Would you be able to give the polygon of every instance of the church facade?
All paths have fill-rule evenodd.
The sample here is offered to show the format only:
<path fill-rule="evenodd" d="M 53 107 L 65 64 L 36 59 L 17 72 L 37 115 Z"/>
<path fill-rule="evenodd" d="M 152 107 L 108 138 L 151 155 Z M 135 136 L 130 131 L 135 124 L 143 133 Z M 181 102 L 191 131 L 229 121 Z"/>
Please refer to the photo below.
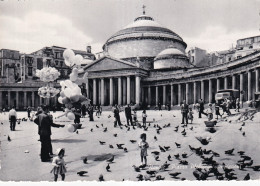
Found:
<path fill-rule="evenodd" d="M 133 23 L 127 26 L 110 37 L 103 46 L 104 56 L 98 59 L 88 66 L 84 67 L 84 73 L 88 72 L 87 81 L 85 88 L 88 96 L 94 105 L 112 105 L 116 104 L 120 105 L 133 104 L 151 106 L 160 104 L 163 105 L 180 105 L 184 99 L 190 104 L 197 103 L 199 99 L 203 99 L 207 103 L 214 103 L 216 91 L 223 89 L 236 89 L 240 91 L 240 100 L 245 101 L 254 100 L 254 93 L 259 91 L 259 82 L 260 52 L 257 48 L 247 55 L 228 61 L 229 62 L 203 67 L 198 67 L 191 63 L 185 52 L 187 45 L 179 35 L 155 22 L 152 17 L 143 14 L 135 19 Z"/>

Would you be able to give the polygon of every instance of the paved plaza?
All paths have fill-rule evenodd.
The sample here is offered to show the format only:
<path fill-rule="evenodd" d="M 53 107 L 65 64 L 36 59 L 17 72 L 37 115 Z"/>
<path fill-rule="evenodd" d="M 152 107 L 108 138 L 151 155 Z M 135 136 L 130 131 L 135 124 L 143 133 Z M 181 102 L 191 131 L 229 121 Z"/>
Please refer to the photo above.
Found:
<path fill-rule="evenodd" d="M 252 121 L 246 120 L 241 132 L 239 129 L 243 122 L 235 121 L 240 115 L 234 115 L 219 121 L 215 127 L 216 133 L 209 133 L 204 123 L 206 116 L 198 120 L 198 113 L 195 111 L 193 124 L 189 124 L 185 129 L 187 133 L 185 137 L 180 133 L 182 132 L 180 110 L 166 111 L 161 111 L 147 110 L 148 119 L 151 123 L 147 130 L 140 128 L 131 128 L 128 132 L 126 126 L 122 129 L 113 127 L 114 118 L 112 112 L 108 111 L 104 111 L 100 117 L 95 117 L 95 122 L 89 122 L 87 117 L 82 119 L 82 129 L 78 129 L 78 134 L 68 132 L 67 127 L 61 128 L 52 128 L 52 143 L 54 152 L 61 147 L 65 148 L 65 159 L 67 170 L 65 181 L 87 180 L 89 181 L 98 180 L 100 174 L 103 174 L 105 180 L 117 180 L 115 181 L 130 180 L 135 181 L 138 174 L 147 175 L 146 170 L 158 170 L 161 165 L 167 161 L 170 165 L 166 171 L 160 171 L 155 175 L 160 175 L 167 180 L 182 180 L 180 179 L 193 180 L 197 179 L 193 175 L 194 167 L 198 167 L 203 166 L 201 158 L 189 149 L 189 145 L 196 148 L 202 146 L 202 149 L 212 150 L 219 153 L 220 157 L 213 157 L 220 164 L 219 171 L 223 172 L 221 163 L 225 163 L 229 168 L 233 168 L 238 180 L 242 180 L 248 172 L 252 180 L 259 180 L 260 176 L 259 171 L 255 171 L 251 168 L 246 168 L 243 170 L 239 170 L 236 164 L 240 157 L 237 151 L 245 151 L 246 155 L 251 157 L 253 161 L 253 165 L 260 165 L 260 159 L 259 155 L 260 151 L 259 125 L 260 113 L 256 114 Z M 53 181 L 53 176 L 50 172 L 52 168 L 51 162 L 41 162 L 39 157 L 40 149 L 40 145 L 37 125 L 30 121 L 23 121 L 16 127 L 16 131 L 10 131 L 8 119 L 8 113 L 5 114 L 1 113 L 1 154 L 0 152 L 1 161 L 0 180 L 5 181 Z M 143 170 L 136 172 L 132 165 L 140 166 L 140 151 L 138 147 L 140 136 L 144 131 L 147 135 L 147 141 L 150 146 L 148 150 L 148 166 Z M 185 153 L 189 154 L 186 159 L 180 158 L 187 161 L 189 165 L 181 165 L 173 155 Z M 161 152 L 157 162 L 151 152 L 156 151 L 160 151 L 159 146 L 170 146 L 167 152 Z M 202 145 L 195 137 L 211 137 L 211 142 L 207 145 Z M 73 122 L 64 117 L 55 120 L 55 123 L 68 125 Z M 106 172 L 107 160 L 110 156 L 115 155 L 115 159 L 110 165 L 110 172 Z M 172 178 L 168 172 L 182 172 L 177 178 Z M 118 149 L 116 144 L 122 144 L 127 148 L 127 152 L 121 149 Z M 124 112 L 120 112 L 122 124 L 126 124 Z M 223 152 L 227 150 L 234 148 L 233 155 L 228 155 Z M 84 176 L 77 175 L 77 171 L 87 171 L 88 173 Z M 26 112 L 18 112 L 18 118 L 26 117 Z M 159 124 L 162 128 L 159 135 L 154 125 Z M 55 112 L 54 118 L 62 114 L 62 112 Z M 216 179 L 215 176 L 211 176 L 206 179 L 211 180 Z M 138 111 L 138 119 L 141 120 L 141 111 Z M 82 163 L 85 156 L 87 159 L 87 164 Z M 180 148 L 176 147 L 175 142 L 181 144 Z M 179 125 L 179 130 L 175 132 L 175 127 Z M 137 140 L 137 143 L 131 143 L 130 140 Z M 100 145 L 100 141 L 107 142 L 103 145 Z M 169 123 L 170 127 L 163 127 Z M 6 140 L 9 135 L 11 141 Z M 155 177 L 151 177 L 150 180 L 155 180 Z M 103 131 L 107 126 L 107 132 Z M 110 144 L 115 148 L 109 148 Z M 168 158 L 169 154 L 171 157 L 169 162 Z M 241 135 L 244 130 L 245 136 Z M 155 135 L 158 140 L 153 139 Z M 117 137 L 113 136 L 117 133 Z"/>

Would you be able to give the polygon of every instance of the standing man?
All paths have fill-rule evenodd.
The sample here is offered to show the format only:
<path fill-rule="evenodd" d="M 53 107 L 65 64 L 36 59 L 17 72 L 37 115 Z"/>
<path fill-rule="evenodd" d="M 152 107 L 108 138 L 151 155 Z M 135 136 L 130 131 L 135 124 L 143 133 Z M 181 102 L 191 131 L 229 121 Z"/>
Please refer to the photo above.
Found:
<path fill-rule="evenodd" d="M 189 108 L 187 103 L 186 105 L 186 100 L 183 100 L 183 104 L 181 106 L 182 119 L 182 123 L 180 124 L 184 124 L 184 119 L 187 125 L 188 123 L 188 108 Z"/>
<path fill-rule="evenodd" d="M 114 114 L 115 119 L 114 126 L 115 128 L 117 125 L 118 124 L 121 128 L 121 124 L 122 125 L 120 120 L 120 116 L 119 112 L 120 112 L 118 107 L 119 106 L 115 105 Z"/>
<path fill-rule="evenodd" d="M 32 118 L 30 117 L 31 109 L 28 105 L 27 109 L 28 117 L 28 119 Z"/>
<path fill-rule="evenodd" d="M 201 118 L 201 114 L 203 114 L 207 116 L 207 115 L 204 111 L 204 103 L 202 99 L 200 99 L 199 106 L 199 118 Z"/>
<path fill-rule="evenodd" d="M 51 116 L 49 114 L 48 116 L 49 108 L 46 106 L 42 106 L 43 112 L 39 114 L 35 120 L 34 121 L 39 127 L 39 132 L 41 144 L 41 161 L 44 162 L 49 162 L 51 159 L 52 148 L 51 139 L 51 127 L 55 127 L 60 128 L 58 127 L 63 127 L 66 125 L 62 125 L 54 124 Z"/>
<path fill-rule="evenodd" d="M 10 129 L 11 131 L 15 131 L 16 122 L 17 116 L 17 115 L 14 105 L 11 110 L 9 112 L 9 117 L 10 125 Z"/>
<path fill-rule="evenodd" d="M 161 103 L 159 101 L 158 106 L 159 111 L 161 111 Z"/>
<path fill-rule="evenodd" d="M 129 119 L 132 126 L 133 126 L 132 120 L 132 116 L 130 104 L 129 106 L 129 103 L 125 109 L 125 114 L 127 122 L 128 127 L 129 125 Z"/>

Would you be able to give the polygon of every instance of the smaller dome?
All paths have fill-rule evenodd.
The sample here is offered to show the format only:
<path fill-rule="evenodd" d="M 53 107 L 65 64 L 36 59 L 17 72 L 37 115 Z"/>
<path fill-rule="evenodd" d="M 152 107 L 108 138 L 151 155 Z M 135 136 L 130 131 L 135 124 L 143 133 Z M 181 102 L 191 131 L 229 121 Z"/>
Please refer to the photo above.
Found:
<path fill-rule="evenodd" d="M 164 69 L 168 68 L 173 69 L 178 69 L 185 68 L 189 67 L 189 62 L 188 58 L 183 52 L 176 48 L 172 46 L 170 46 L 170 47 L 162 51 L 158 54 L 154 60 L 154 69 Z"/>
<path fill-rule="evenodd" d="M 162 51 L 156 56 L 155 60 L 163 59 L 172 58 L 174 56 L 183 56 L 187 57 L 183 52 L 176 48 L 172 46 L 168 46 L 170 47 Z"/>

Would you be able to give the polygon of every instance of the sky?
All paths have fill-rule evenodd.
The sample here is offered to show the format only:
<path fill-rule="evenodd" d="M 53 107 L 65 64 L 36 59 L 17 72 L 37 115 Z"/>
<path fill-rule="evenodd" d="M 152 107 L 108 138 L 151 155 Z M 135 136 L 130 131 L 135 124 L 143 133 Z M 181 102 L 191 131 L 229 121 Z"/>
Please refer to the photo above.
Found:
<path fill-rule="evenodd" d="M 85 50 L 87 45 L 91 45 L 94 53 L 102 51 L 102 46 L 106 41 L 112 35 L 134 21 L 135 18 L 142 14 L 142 6 L 146 5 L 146 14 L 154 18 L 156 22 L 180 35 L 187 44 L 186 52 L 192 47 L 198 47 L 206 50 L 210 52 L 230 49 L 232 46 L 235 47 L 237 39 L 260 35 L 260 0 L 36 0 L 0 0 L 0 49 L 4 48 L 9 49 L 17 50 L 23 53 L 30 53 L 38 50 L 46 46 L 59 46 L 72 49 Z"/>

